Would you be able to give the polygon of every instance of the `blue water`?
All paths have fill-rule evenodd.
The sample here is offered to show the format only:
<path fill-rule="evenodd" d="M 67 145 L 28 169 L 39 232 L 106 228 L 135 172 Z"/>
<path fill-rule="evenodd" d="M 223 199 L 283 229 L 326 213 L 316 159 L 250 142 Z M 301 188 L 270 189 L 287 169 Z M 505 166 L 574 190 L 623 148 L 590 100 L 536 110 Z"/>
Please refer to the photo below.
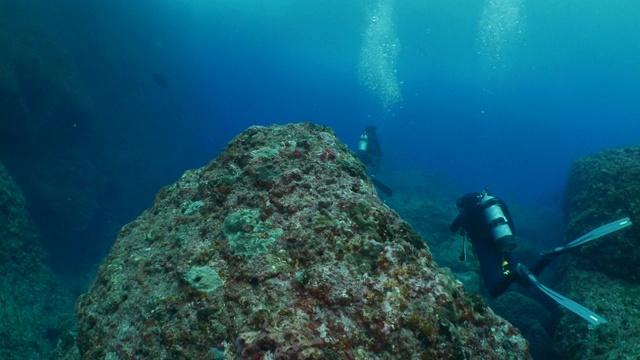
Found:
<path fill-rule="evenodd" d="M 640 3 L 632 1 L 595 2 L 553 1 L 524 2 L 507 0 L 488 2 L 448 1 L 380 1 L 392 8 L 392 27 L 400 46 L 394 65 L 403 99 L 387 111 L 381 108 L 381 101 L 361 85 L 358 69 L 368 18 L 380 2 L 308 1 L 144 1 L 107 6 L 113 13 L 101 11 L 103 33 L 88 36 L 106 36 L 116 31 L 120 42 L 107 44 L 106 53 L 125 47 L 131 56 L 115 59 L 120 78 L 105 80 L 103 91 L 123 91 L 144 109 L 139 129 L 161 133 L 154 123 L 180 121 L 181 137 L 158 133 L 155 138 L 171 138 L 175 147 L 191 147 L 187 162 L 191 166 L 209 160 L 233 136 L 250 125 L 292 122 L 307 120 L 334 126 L 340 137 L 353 146 L 362 127 L 371 123 L 379 126 L 385 156 L 382 166 L 415 167 L 448 173 L 463 189 L 474 190 L 486 187 L 528 203 L 549 204 L 562 193 L 572 159 L 607 148 L 638 143 L 640 52 L 635 34 L 639 34 Z M 484 8 L 497 12 L 510 5 L 519 7 L 519 17 L 495 22 L 494 27 L 516 22 L 521 35 L 507 34 L 500 60 L 490 65 L 479 41 Z M 171 85 L 165 90 L 144 82 L 150 72 L 161 72 Z M 149 136 L 144 147 L 161 156 L 173 156 Z M 122 89 L 120 81 L 132 82 L 135 78 L 140 89 Z M 86 71 L 103 72 L 88 65 Z"/>
<path fill-rule="evenodd" d="M 112 226 L 113 231 L 148 207 L 159 188 L 176 180 L 185 169 L 202 166 L 216 156 L 231 138 L 252 125 L 309 121 L 331 126 L 354 149 L 360 131 L 369 124 L 377 125 L 384 155 L 380 177 L 408 167 L 445 174 L 463 193 L 489 187 L 495 195 L 529 206 L 542 205 L 558 209 L 572 160 L 608 148 L 637 144 L 640 131 L 640 47 L 636 41 L 640 28 L 640 1 L 524 1 L 520 0 L 464 1 L 373 0 L 359 1 L 325 0 L 181 0 L 100 1 L 91 3 L 68 0 L 59 2 L 53 19 L 104 119 L 102 130 L 113 148 L 105 152 L 112 162 L 122 164 L 118 174 L 124 187 L 137 189 Z M 160 87 L 151 75 L 162 74 L 169 87 Z M 371 83 L 388 90 L 386 94 L 371 88 Z M 371 61 L 385 69 L 371 68 Z"/>
<path fill-rule="evenodd" d="M 0 0 L 0 9 L 24 16 L 22 20 L 0 15 L 0 39 L 12 38 L 29 61 L 12 63 L 13 49 L 8 49 L 0 85 L 14 84 L 10 65 L 17 67 L 24 104 L 7 108 L 24 117 L 0 120 L 0 160 L 10 168 L 26 195 L 54 270 L 80 279 L 106 256 L 120 228 L 150 206 L 161 187 L 175 182 L 185 170 L 203 166 L 217 156 L 232 138 L 250 126 L 309 121 L 330 126 L 354 150 L 360 133 L 368 125 L 376 125 L 384 154 L 378 178 L 395 185 L 396 174 L 425 172 L 444 177 L 460 194 L 488 187 L 520 214 L 536 206 L 536 210 L 514 219 L 520 235 L 540 246 L 550 246 L 563 236 L 560 223 L 563 194 L 572 161 L 605 149 L 638 144 L 640 129 L 640 1 L 634 0 L 359 0 L 32 0 L 28 1 Z M 60 79 L 77 79 L 71 93 L 90 100 L 73 100 L 49 114 L 48 92 L 65 81 L 49 83 L 33 64 L 49 69 L 58 65 L 39 50 L 62 54 Z M 43 154 L 64 158 L 67 173 L 42 166 Z M 74 223 L 73 215 L 87 213 L 87 229 Z M 47 46 L 37 42 L 51 38 L 61 41 Z M 25 32 L 7 36 L 16 27 Z M 165 79 L 167 84 L 154 82 L 154 77 Z"/>

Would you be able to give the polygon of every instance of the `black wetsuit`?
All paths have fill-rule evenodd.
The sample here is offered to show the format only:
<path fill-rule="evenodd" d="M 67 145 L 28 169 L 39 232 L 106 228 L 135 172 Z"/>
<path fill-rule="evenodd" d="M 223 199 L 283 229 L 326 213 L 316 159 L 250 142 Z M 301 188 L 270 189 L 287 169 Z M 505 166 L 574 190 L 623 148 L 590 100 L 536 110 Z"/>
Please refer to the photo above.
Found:
<path fill-rule="evenodd" d="M 374 175 L 377 173 L 382 156 L 382 152 L 376 132 L 375 128 L 371 127 L 367 127 L 360 137 L 361 142 L 364 136 L 367 142 L 366 145 L 366 149 L 362 149 L 359 145 L 358 152 L 358 156 L 365 165 L 371 169 L 371 174 Z"/>
<path fill-rule="evenodd" d="M 515 280 L 524 285 L 529 285 L 525 279 L 520 279 L 516 271 L 517 260 L 510 251 L 502 252 L 497 246 L 492 236 L 490 226 L 486 220 L 479 202 L 482 197 L 480 193 L 470 193 L 458 199 L 459 214 L 450 225 L 450 229 L 453 233 L 463 227 L 472 244 L 474 252 L 479 260 L 481 268 L 481 275 L 491 296 L 496 297 L 501 295 Z M 544 268 L 552 260 L 548 259 L 541 259 L 531 267 L 530 271 L 536 278 Z M 511 215 L 506 205 L 502 200 L 496 199 L 502 211 L 506 218 L 512 233 L 515 233 Z M 503 269 L 503 261 L 508 262 Z M 506 276 L 504 270 L 508 270 Z"/>

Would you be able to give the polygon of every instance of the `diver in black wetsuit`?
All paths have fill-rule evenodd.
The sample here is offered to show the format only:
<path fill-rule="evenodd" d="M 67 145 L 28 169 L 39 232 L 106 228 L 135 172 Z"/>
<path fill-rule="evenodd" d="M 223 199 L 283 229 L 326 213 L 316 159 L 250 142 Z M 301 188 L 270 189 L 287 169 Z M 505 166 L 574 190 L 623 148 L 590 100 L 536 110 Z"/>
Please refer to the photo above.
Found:
<path fill-rule="evenodd" d="M 529 270 L 514 258 L 512 251 L 517 245 L 514 236 L 514 227 L 510 212 L 503 201 L 490 195 L 486 189 L 481 193 L 469 193 L 458 199 L 456 204 L 460 212 L 451 225 L 450 230 L 455 232 L 462 228 L 461 234 L 468 237 L 472 244 L 474 252 L 479 260 L 481 268 L 481 275 L 491 296 L 496 297 L 501 295 L 515 281 L 524 286 L 528 286 L 532 284 L 527 271 L 537 277 L 542 270 L 552 261 L 554 257 L 544 257 L 534 264 Z"/>
<path fill-rule="evenodd" d="M 379 169 L 379 164 L 382 158 L 382 152 L 377 135 L 375 126 L 367 126 L 361 134 L 359 138 L 357 154 L 359 158 L 370 170 L 371 176 L 375 176 Z"/>
<path fill-rule="evenodd" d="M 601 226 L 562 246 L 542 252 L 539 260 L 531 266 L 530 270 L 516 260 L 511 252 L 517 245 L 514 238 L 514 228 L 512 219 L 506 204 L 501 200 L 490 195 L 486 189 L 481 193 L 469 193 L 458 199 L 456 204 L 460 212 L 449 227 L 452 232 L 460 230 L 464 240 L 468 236 L 472 244 L 474 252 L 479 260 L 481 268 L 481 275 L 491 296 L 496 297 L 504 293 L 513 282 L 517 282 L 524 286 L 533 285 L 539 290 L 557 303 L 589 322 L 591 327 L 606 323 L 605 319 L 583 306 L 559 294 L 540 283 L 537 277 L 554 258 L 559 255 L 609 234 L 632 225 L 631 220 L 626 217 Z M 465 254 L 463 245 L 463 253 L 462 260 Z"/>

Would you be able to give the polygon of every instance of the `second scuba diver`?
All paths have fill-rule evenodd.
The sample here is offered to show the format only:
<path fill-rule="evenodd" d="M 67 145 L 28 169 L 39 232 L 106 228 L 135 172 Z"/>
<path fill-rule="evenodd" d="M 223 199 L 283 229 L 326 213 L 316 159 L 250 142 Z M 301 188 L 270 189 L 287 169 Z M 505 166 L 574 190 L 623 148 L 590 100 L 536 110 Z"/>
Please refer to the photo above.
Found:
<path fill-rule="evenodd" d="M 589 322 L 591 327 L 607 322 L 603 318 L 581 305 L 557 293 L 540 283 L 537 277 L 556 256 L 574 248 L 631 225 L 629 218 L 623 218 L 602 226 L 565 245 L 541 253 L 541 258 L 528 268 L 516 260 L 511 251 L 517 246 L 514 236 L 514 227 L 510 212 L 503 201 L 493 196 L 486 189 L 481 193 L 475 192 L 467 194 L 458 199 L 456 203 L 459 213 L 450 226 L 452 233 L 460 230 L 464 240 L 467 236 L 472 244 L 474 252 L 479 260 L 481 269 L 481 275 L 491 296 L 496 297 L 504 293 L 513 282 L 517 282 L 524 286 L 533 285 L 556 302 Z M 461 259 L 465 258 L 464 244 Z"/>
<path fill-rule="evenodd" d="M 357 154 L 359 158 L 367 167 L 370 171 L 372 177 L 376 175 L 379 169 L 379 165 L 382 158 L 382 153 L 375 126 L 367 126 L 359 137 Z"/>
<path fill-rule="evenodd" d="M 357 153 L 359 158 L 363 164 L 367 167 L 367 171 L 375 187 L 387 196 L 393 196 L 393 190 L 376 178 L 376 177 L 382 157 L 382 152 L 378 138 L 376 128 L 375 126 L 367 126 L 361 134 L 359 138 Z"/>
<path fill-rule="evenodd" d="M 512 251 L 517 246 L 514 235 L 514 224 L 510 213 L 505 203 L 501 200 L 490 195 L 486 189 L 481 193 L 469 193 L 458 199 L 456 203 L 459 213 L 451 225 L 450 230 L 455 232 L 461 229 L 463 235 L 469 238 L 473 246 L 473 250 L 480 262 L 481 275 L 491 296 L 496 297 L 500 295 L 515 281 L 525 286 L 531 285 L 526 274 L 527 269 L 520 263 L 515 260 Z M 531 273 L 536 277 L 552 261 L 553 257 L 546 257 L 541 259 L 531 267 Z"/>

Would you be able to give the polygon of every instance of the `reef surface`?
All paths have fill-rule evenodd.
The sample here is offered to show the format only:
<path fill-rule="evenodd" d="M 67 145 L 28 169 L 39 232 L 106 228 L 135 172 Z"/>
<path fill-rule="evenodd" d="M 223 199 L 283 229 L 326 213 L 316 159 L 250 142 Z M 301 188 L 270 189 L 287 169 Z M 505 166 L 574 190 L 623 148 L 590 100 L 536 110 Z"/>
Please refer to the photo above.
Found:
<path fill-rule="evenodd" d="M 77 302 L 78 343 L 83 359 L 418 359 L 529 359 L 528 343 L 511 324 L 494 314 L 479 296 L 469 296 L 448 269 L 440 269 L 433 261 L 426 243 L 392 210 L 380 201 L 360 162 L 331 129 L 309 123 L 250 128 L 231 141 L 226 149 L 206 167 L 186 172 L 177 182 L 160 190 L 153 206 L 121 231 L 88 292 Z"/>
<path fill-rule="evenodd" d="M 566 193 L 567 219 L 567 240 L 572 240 L 600 226 L 627 216 L 631 219 L 634 225 L 587 244 L 563 257 L 561 264 L 562 271 L 561 292 L 604 317 L 608 322 L 592 330 L 588 329 L 585 321 L 568 313 L 561 319 L 556 335 L 555 347 L 563 359 L 621 359 L 636 358 L 640 352 L 640 319 L 637 312 L 640 307 L 640 196 L 640 146 L 608 150 L 576 160 L 572 166 Z"/>

